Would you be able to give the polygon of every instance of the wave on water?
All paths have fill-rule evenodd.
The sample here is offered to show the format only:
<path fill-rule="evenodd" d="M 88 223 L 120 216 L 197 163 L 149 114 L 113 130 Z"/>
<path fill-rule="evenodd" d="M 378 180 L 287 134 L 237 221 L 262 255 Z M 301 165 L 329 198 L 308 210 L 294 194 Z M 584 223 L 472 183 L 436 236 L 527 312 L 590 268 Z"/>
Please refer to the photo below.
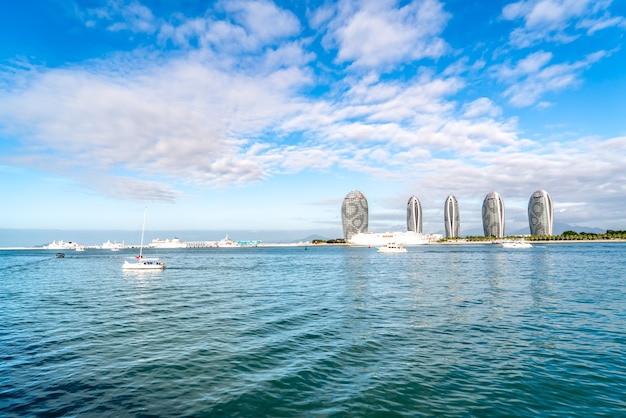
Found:
<path fill-rule="evenodd" d="M 173 416 L 528 416 L 620 416 L 626 408 L 626 366 L 625 245 L 536 245 L 522 252 L 487 245 L 410 247 L 407 253 L 389 257 L 367 248 L 324 247 L 264 249 L 223 252 L 206 250 L 160 252 L 169 268 L 155 272 L 122 272 L 123 257 L 89 251 L 58 260 L 41 251 L 0 251 L 0 416 L 112 415 Z"/>

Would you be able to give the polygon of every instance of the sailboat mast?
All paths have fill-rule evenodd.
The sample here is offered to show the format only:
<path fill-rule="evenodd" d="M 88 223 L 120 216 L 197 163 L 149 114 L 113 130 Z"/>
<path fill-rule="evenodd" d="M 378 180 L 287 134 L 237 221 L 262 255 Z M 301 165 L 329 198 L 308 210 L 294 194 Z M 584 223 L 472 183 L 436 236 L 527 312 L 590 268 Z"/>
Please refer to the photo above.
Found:
<path fill-rule="evenodd" d="M 145 208 L 144 209 L 144 215 L 142 229 L 141 240 L 140 247 L 140 251 L 139 258 L 142 258 L 142 252 L 144 239 L 144 235 L 146 220 L 147 207 Z"/>

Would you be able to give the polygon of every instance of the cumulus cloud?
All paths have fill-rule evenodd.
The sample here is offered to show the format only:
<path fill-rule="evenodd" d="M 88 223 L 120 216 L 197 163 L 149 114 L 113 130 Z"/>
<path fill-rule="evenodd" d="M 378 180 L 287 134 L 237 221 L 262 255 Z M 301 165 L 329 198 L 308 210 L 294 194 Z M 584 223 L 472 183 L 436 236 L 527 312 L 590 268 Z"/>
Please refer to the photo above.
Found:
<path fill-rule="evenodd" d="M 443 4 L 435 0 L 415 0 L 402 7 L 396 7 L 398 2 L 391 0 L 384 0 L 353 2 L 344 0 L 335 5 L 331 6 L 332 10 L 321 9 L 311 21 L 320 26 L 322 21 L 327 26 L 327 33 L 324 40 L 327 47 L 337 47 L 337 62 L 352 64 L 357 67 L 374 68 L 389 66 L 394 66 L 398 63 L 426 58 L 437 59 L 447 51 L 448 46 L 440 35 L 450 17 L 443 9 Z"/>
<path fill-rule="evenodd" d="M 464 113 L 465 118 L 474 118 L 483 116 L 492 117 L 492 118 L 500 116 L 502 112 L 501 108 L 496 105 L 488 98 L 482 97 L 464 105 L 463 107 Z"/>
<path fill-rule="evenodd" d="M 538 51 L 530 54 L 513 65 L 506 63 L 494 66 L 492 70 L 495 77 L 510 85 L 503 93 L 512 105 L 519 107 L 534 105 L 545 93 L 559 91 L 582 83 L 581 73 L 594 63 L 609 55 L 608 51 L 598 51 L 588 55 L 579 61 L 549 65 L 554 54 L 544 51 Z"/>
<path fill-rule="evenodd" d="M 118 0 L 116 1 L 108 1 L 105 6 L 94 8 L 89 8 L 85 10 L 76 9 L 78 15 L 82 18 L 86 25 L 92 27 L 103 23 L 109 31 L 129 31 L 135 33 L 146 33 L 150 34 L 156 32 L 158 24 L 150 9 L 138 2 L 134 1 L 128 3 Z"/>
<path fill-rule="evenodd" d="M 283 39 L 300 33 L 300 23 L 296 17 L 290 12 L 286 10 L 278 8 L 274 3 L 267 1 L 247 1 L 227 0 L 220 3 L 226 12 L 234 15 L 234 20 L 247 30 L 251 36 L 257 39 L 264 44 L 270 43 L 277 39 Z"/>
<path fill-rule="evenodd" d="M 523 48 L 545 41 L 561 43 L 569 43 L 581 35 L 579 29 L 587 29 L 586 34 L 591 35 L 596 31 L 610 27 L 623 25 L 623 17 L 612 17 L 607 10 L 611 4 L 611 0 L 522 0 L 506 5 L 502 10 L 502 19 L 514 21 L 523 20 L 523 26 L 514 29 L 510 35 L 510 41 L 513 46 Z"/>
<path fill-rule="evenodd" d="M 262 130 L 271 128 L 290 112 L 291 101 L 286 91 L 292 86 L 283 79 L 266 78 L 262 80 L 235 74 L 228 75 L 189 61 L 175 62 L 163 67 L 138 69 L 121 77 L 113 73 L 99 73 L 82 69 L 45 71 L 38 74 L 26 74 L 31 80 L 26 88 L 14 92 L 0 106 L 5 125 L 12 131 L 23 132 L 26 142 L 64 153 L 79 154 L 88 165 L 99 165 L 103 169 L 121 168 L 147 173 L 165 172 L 173 177 L 184 178 L 201 183 L 215 183 L 226 184 L 259 180 L 266 176 L 266 169 L 251 145 Z"/>
<path fill-rule="evenodd" d="M 100 66 L 23 72 L 24 84 L 15 88 L 0 101 L 0 119 L 5 130 L 21 137 L 23 152 L 35 155 L 46 149 L 45 156 L 37 160 L 52 165 L 68 165 L 65 155 L 77 156 L 70 165 L 102 171 L 126 170 L 146 179 L 159 175 L 175 182 L 217 186 L 261 181 L 271 175 L 313 168 L 323 169 L 339 164 L 365 173 L 409 152 L 416 158 L 425 158 L 443 147 L 461 155 L 517 140 L 513 127 L 506 122 L 459 120 L 455 117 L 455 106 L 446 99 L 464 85 L 459 79 L 419 76 L 406 82 L 386 81 L 373 78 L 363 84 L 357 83 L 346 93 L 333 98 L 313 99 L 299 95 L 299 87 L 309 82 L 308 75 L 298 67 L 261 74 L 224 72 L 203 61 L 189 57 L 156 65 L 130 67 L 120 75 L 117 63 Z M 482 100 L 469 106 L 474 109 L 467 117 L 476 117 L 480 102 L 483 114 L 497 115 L 496 107 Z M 294 143 L 289 140 L 291 135 L 303 136 Z M 165 190 L 163 194 L 175 199 L 176 195 Z"/>

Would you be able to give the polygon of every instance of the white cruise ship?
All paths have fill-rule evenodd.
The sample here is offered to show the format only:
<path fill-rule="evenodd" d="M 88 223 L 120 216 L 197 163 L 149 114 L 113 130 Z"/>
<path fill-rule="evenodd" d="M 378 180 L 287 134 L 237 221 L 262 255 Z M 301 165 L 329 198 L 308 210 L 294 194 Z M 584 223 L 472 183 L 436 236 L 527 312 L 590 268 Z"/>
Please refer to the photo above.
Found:
<path fill-rule="evenodd" d="M 112 251 L 117 251 L 120 249 L 126 248 L 124 243 L 112 242 L 110 240 L 106 240 L 108 241 L 104 243 L 100 246 L 100 248 L 105 249 L 109 249 Z"/>
<path fill-rule="evenodd" d="M 176 237 L 172 239 L 153 239 L 151 243 L 147 246 L 153 248 L 164 248 L 168 249 L 179 248 L 187 248 L 187 244 L 178 238 Z"/>
<path fill-rule="evenodd" d="M 76 242 L 65 242 L 62 240 L 58 241 L 54 241 L 51 243 L 43 247 L 46 249 L 60 250 L 61 249 L 74 249 L 74 250 L 80 247 Z"/>
<path fill-rule="evenodd" d="M 352 236 L 348 243 L 357 246 L 369 246 L 378 247 L 393 243 L 402 244 L 406 246 L 422 245 L 436 242 L 442 238 L 442 234 L 430 234 L 418 233 L 411 231 L 406 231 L 404 232 L 397 232 L 375 233 L 370 232 L 364 233 L 359 233 Z"/>

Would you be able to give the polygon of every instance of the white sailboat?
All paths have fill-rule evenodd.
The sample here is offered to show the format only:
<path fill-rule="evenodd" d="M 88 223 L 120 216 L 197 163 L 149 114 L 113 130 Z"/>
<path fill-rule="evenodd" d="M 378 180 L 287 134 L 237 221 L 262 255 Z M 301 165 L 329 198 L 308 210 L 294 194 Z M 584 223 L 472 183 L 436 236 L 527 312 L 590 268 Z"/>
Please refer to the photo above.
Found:
<path fill-rule="evenodd" d="M 146 217 L 147 207 L 144 211 L 144 215 L 139 255 L 134 258 L 136 259 L 132 262 L 125 260 L 122 269 L 125 270 L 162 270 L 166 267 L 162 260 L 158 258 L 144 258 L 142 253 L 143 251 L 144 234 L 145 230 Z"/>

